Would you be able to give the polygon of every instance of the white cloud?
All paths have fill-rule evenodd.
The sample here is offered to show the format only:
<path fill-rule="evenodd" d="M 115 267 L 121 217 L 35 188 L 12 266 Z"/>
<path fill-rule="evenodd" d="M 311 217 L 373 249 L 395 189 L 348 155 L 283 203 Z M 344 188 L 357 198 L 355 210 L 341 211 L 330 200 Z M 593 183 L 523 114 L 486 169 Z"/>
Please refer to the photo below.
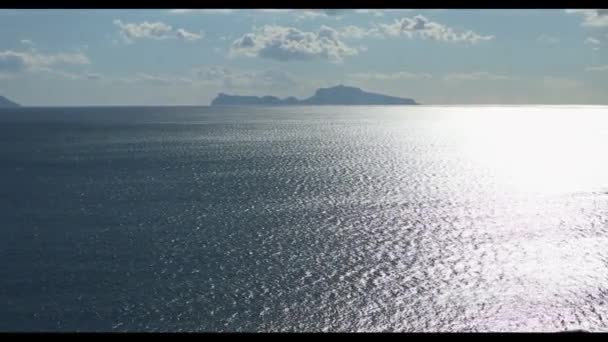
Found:
<path fill-rule="evenodd" d="M 20 42 L 25 45 L 31 46 L 34 45 L 33 41 L 26 39 L 22 39 Z"/>
<path fill-rule="evenodd" d="M 90 64 L 90 61 L 87 56 L 81 53 L 70 53 L 44 54 L 32 52 L 20 52 L 9 50 L 0 52 L 0 72 L 9 72 L 34 71 L 38 69 L 45 68 L 55 65 L 62 64 L 70 64 L 81 65 Z"/>
<path fill-rule="evenodd" d="M 294 15 L 300 19 L 312 19 L 320 17 L 334 17 L 339 18 L 343 14 L 344 14 L 351 10 L 345 9 L 257 9 L 254 11 L 259 13 L 280 14 L 285 14 Z"/>
<path fill-rule="evenodd" d="M 437 22 L 434 22 L 421 15 L 418 15 L 411 18 L 407 17 L 397 19 L 391 24 L 380 24 L 379 26 L 383 33 L 389 36 L 405 36 L 409 38 L 418 37 L 424 39 L 430 39 L 439 41 L 460 42 L 464 42 L 474 44 L 480 41 L 486 41 L 491 40 L 495 37 L 491 35 L 481 35 L 472 31 L 461 32 L 457 32 L 452 28 Z"/>
<path fill-rule="evenodd" d="M 445 81 L 470 81 L 489 80 L 496 81 L 509 80 L 513 80 L 517 78 L 510 76 L 502 74 L 490 73 L 491 72 L 477 71 L 479 72 L 461 73 L 455 73 L 446 75 L 444 78 Z"/>
<path fill-rule="evenodd" d="M 294 12 L 297 16 L 301 18 L 330 17 L 338 17 L 350 10 L 344 9 L 294 9 L 296 10 L 291 10 L 293 14 Z"/>
<path fill-rule="evenodd" d="M 189 41 L 194 41 L 202 39 L 204 34 L 202 32 L 198 34 L 196 33 L 189 32 L 181 28 L 176 31 L 176 35 L 181 39 Z"/>
<path fill-rule="evenodd" d="M 339 17 L 345 14 L 351 13 L 362 14 L 370 14 L 376 17 L 381 17 L 388 13 L 394 12 L 398 12 L 405 13 L 403 12 L 413 11 L 410 9 L 313 9 L 305 10 L 300 9 L 296 10 L 287 10 L 289 11 L 299 13 L 303 16 L 316 17 Z"/>
<path fill-rule="evenodd" d="M 401 71 L 403 72 L 387 73 L 357 73 L 349 74 L 349 77 L 366 80 L 387 80 L 410 79 L 431 79 L 432 75 L 428 73 L 417 73 L 407 72 Z"/>
<path fill-rule="evenodd" d="M 203 38 L 203 33 L 201 32 L 200 34 L 189 32 L 181 28 L 174 30 L 172 26 L 159 21 L 155 22 L 150 22 L 146 21 L 139 23 L 124 23 L 120 20 L 114 20 L 114 24 L 118 26 L 120 30 L 120 34 L 126 42 L 132 42 L 136 39 L 141 39 L 143 38 L 161 40 L 165 39 L 176 38 L 188 41 L 195 41 Z"/>
<path fill-rule="evenodd" d="M 346 12 L 348 10 L 344 9 L 321 9 L 315 11 L 320 11 L 326 15 L 329 16 L 334 16 L 342 14 Z"/>
<path fill-rule="evenodd" d="M 382 17 L 386 14 L 393 13 L 404 13 L 413 11 L 413 9 L 355 9 L 354 12 L 360 14 L 370 14 L 376 17 Z"/>
<path fill-rule="evenodd" d="M 358 9 L 354 10 L 355 13 L 364 14 L 370 14 L 377 17 L 381 17 L 385 15 L 384 14 L 385 10 L 371 9 Z"/>
<path fill-rule="evenodd" d="M 229 14 L 234 12 L 234 10 L 232 9 L 173 9 L 168 11 L 170 12 L 168 13 L 175 14 Z"/>
<path fill-rule="evenodd" d="M 38 72 L 42 72 L 65 79 L 74 80 L 85 79 L 84 75 L 75 73 L 67 72 L 66 71 L 49 68 L 44 67 L 37 70 Z"/>
<path fill-rule="evenodd" d="M 14 52 L 9 50 L 9 51 L 0 52 L 0 72 L 17 72 L 25 69 L 28 67 L 28 63 L 30 63 L 29 55 L 25 53 L 20 53 Z"/>
<path fill-rule="evenodd" d="M 593 71 L 604 72 L 608 71 L 608 65 L 603 65 L 599 66 L 596 66 L 588 67 L 584 70 L 588 71 L 593 72 Z"/>
<path fill-rule="evenodd" d="M 226 88 L 241 88 L 254 87 L 277 88 L 296 85 L 296 83 L 293 77 L 290 73 L 276 69 L 270 69 L 259 71 L 243 71 L 235 70 L 222 66 L 210 66 L 199 68 L 194 71 L 198 79 L 205 83 L 212 84 Z"/>
<path fill-rule="evenodd" d="M 291 9 L 258 9 L 259 12 L 264 13 L 289 13 L 295 11 Z"/>
<path fill-rule="evenodd" d="M 279 14 L 294 14 L 301 18 L 312 18 L 317 17 L 338 16 L 349 10 L 343 9 L 256 9 L 252 12 Z M 189 14 L 230 14 L 235 12 L 235 9 L 173 9 L 168 11 L 171 14 L 180 14 L 184 15 Z M 245 11 L 244 9 L 239 11 Z"/>
<path fill-rule="evenodd" d="M 120 83 L 143 83 L 151 85 L 166 85 L 187 84 L 191 84 L 194 82 L 192 80 L 184 77 L 178 77 L 170 75 L 155 75 L 141 72 L 132 77 L 122 78 L 114 80 Z"/>
<path fill-rule="evenodd" d="M 559 39 L 555 37 L 545 34 L 543 34 L 539 36 L 537 40 L 541 43 L 550 45 L 559 43 Z"/>
<path fill-rule="evenodd" d="M 340 36 L 344 38 L 354 38 L 359 39 L 364 38 L 369 36 L 376 37 L 381 37 L 380 31 L 376 28 L 367 29 L 352 25 L 348 25 L 340 29 L 339 32 Z"/>
<path fill-rule="evenodd" d="M 242 55 L 250 57 L 259 57 L 281 61 L 300 60 L 323 59 L 338 63 L 342 61 L 344 57 L 357 54 L 358 50 L 347 45 L 339 39 L 340 33 L 331 27 L 323 26 L 316 32 L 307 32 L 291 27 L 266 25 L 262 27 L 244 35 L 233 42 L 231 48 L 231 55 Z"/>
<path fill-rule="evenodd" d="M 173 83 L 171 82 L 174 80 L 168 77 L 164 76 L 153 75 L 145 73 L 138 73 L 134 79 L 132 79 L 132 81 L 137 82 L 143 82 L 153 84 L 161 84 L 161 85 Z"/>
<path fill-rule="evenodd" d="M 582 26 L 595 27 L 608 27 L 608 9 L 567 9 L 565 13 L 574 14 L 582 15 L 583 19 Z"/>
<path fill-rule="evenodd" d="M 597 39 L 592 37 L 587 37 L 584 42 L 585 44 L 592 45 L 600 45 L 601 41 Z"/>
<path fill-rule="evenodd" d="M 126 41 L 131 41 L 140 38 L 165 39 L 170 37 L 170 34 L 172 30 L 171 26 L 162 22 L 149 22 L 145 21 L 141 23 L 124 23 L 120 20 L 116 19 L 118 20 L 114 20 L 114 24 L 120 28 L 120 33 Z"/>

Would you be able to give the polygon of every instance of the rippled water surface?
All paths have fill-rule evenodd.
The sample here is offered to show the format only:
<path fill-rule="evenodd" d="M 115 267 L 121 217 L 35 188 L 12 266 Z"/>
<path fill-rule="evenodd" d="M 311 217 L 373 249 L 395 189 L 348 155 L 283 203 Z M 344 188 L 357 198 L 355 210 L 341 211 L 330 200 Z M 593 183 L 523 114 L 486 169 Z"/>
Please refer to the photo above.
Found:
<path fill-rule="evenodd" d="M 372 107 L 191 108 L 37 108 L 0 111 L 0 331 L 550 331 L 571 329 L 608 330 L 608 107 Z"/>

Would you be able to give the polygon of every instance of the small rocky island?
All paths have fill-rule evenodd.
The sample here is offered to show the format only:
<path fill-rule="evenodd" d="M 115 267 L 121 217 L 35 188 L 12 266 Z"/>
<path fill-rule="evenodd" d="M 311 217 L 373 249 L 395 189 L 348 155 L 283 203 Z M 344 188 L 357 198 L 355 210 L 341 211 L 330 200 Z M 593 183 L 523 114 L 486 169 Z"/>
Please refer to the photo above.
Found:
<path fill-rule="evenodd" d="M 360 88 L 340 85 L 334 87 L 318 89 L 313 96 L 306 99 L 300 100 L 294 97 L 290 97 L 283 99 L 273 96 L 265 96 L 261 97 L 255 96 L 248 96 L 230 95 L 221 93 L 211 102 L 211 106 L 236 105 L 243 105 L 250 106 L 254 105 L 267 106 L 304 105 L 304 106 L 325 105 L 418 105 L 413 99 L 396 97 L 362 91 Z"/>
<path fill-rule="evenodd" d="M 11 101 L 4 97 L 0 95 L 0 108 L 6 108 L 19 107 L 20 105 L 12 101 Z"/>

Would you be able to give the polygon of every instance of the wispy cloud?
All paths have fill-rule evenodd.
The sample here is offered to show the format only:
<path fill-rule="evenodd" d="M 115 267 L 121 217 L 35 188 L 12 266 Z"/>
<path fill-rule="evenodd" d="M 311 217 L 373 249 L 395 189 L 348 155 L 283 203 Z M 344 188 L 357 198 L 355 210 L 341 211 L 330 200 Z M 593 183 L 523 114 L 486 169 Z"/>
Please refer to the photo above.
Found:
<path fill-rule="evenodd" d="M 207 84 L 211 84 L 225 88 L 246 88 L 253 87 L 276 88 L 296 85 L 296 82 L 291 74 L 285 71 L 278 69 L 269 69 L 258 71 L 246 71 L 236 70 L 223 66 L 216 66 L 200 67 L 194 70 L 197 79 Z"/>
<path fill-rule="evenodd" d="M 168 13 L 175 14 L 229 14 L 234 12 L 234 10 L 232 9 L 173 9 L 168 11 L 170 12 Z"/>
<path fill-rule="evenodd" d="M 113 80 L 119 83 L 142 83 L 150 85 L 158 85 L 165 86 L 169 85 L 186 84 L 192 84 L 193 80 L 186 77 L 181 77 L 172 75 L 154 74 L 139 72 L 133 76 L 120 78 Z"/>
<path fill-rule="evenodd" d="M 340 36 L 344 38 L 352 38 L 361 39 L 367 37 L 380 37 L 382 36 L 380 32 L 377 28 L 373 28 L 367 29 L 353 25 L 349 25 L 337 30 Z"/>
<path fill-rule="evenodd" d="M 368 14 L 372 15 L 376 17 L 380 17 L 384 16 L 385 12 L 385 10 L 373 9 L 357 9 L 353 12 L 360 14 Z"/>
<path fill-rule="evenodd" d="M 92 80 L 100 80 L 104 78 L 103 75 L 96 73 L 87 73 L 83 76 L 87 79 Z"/>
<path fill-rule="evenodd" d="M 402 72 L 388 73 L 353 73 L 348 75 L 349 77 L 357 79 L 368 80 L 381 80 L 385 81 L 388 80 L 411 79 L 431 79 L 432 75 L 428 73 L 416 73 L 401 71 Z"/>
<path fill-rule="evenodd" d="M 499 81 L 514 80 L 517 78 L 503 74 L 481 71 L 476 71 L 478 72 L 462 73 L 454 73 L 444 76 L 444 81 L 475 81 L 484 80 Z"/>
<path fill-rule="evenodd" d="M 545 34 L 543 34 L 538 37 L 537 41 L 541 43 L 551 45 L 559 43 L 559 39 L 555 37 Z"/>
<path fill-rule="evenodd" d="M 582 82 L 578 80 L 564 78 L 558 77 L 548 76 L 543 78 L 543 83 L 545 87 L 556 89 L 566 89 L 579 88 L 583 86 Z"/>
<path fill-rule="evenodd" d="M 126 40 L 131 41 L 135 39 L 143 38 L 160 39 L 164 39 L 169 38 L 172 30 L 171 26 L 162 22 L 149 22 L 145 21 L 141 23 L 124 23 L 120 20 L 116 19 L 113 24 L 117 25 L 120 29 L 120 33 Z"/>
<path fill-rule="evenodd" d="M 591 72 L 607 72 L 608 70 L 608 65 L 602 65 L 598 66 L 594 66 L 588 67 L 584 70 Z"/>
<path fill-rule="evenodd" d="M 591 45 L 593 50 L 596 51 L 600 49 L 601 41 L 598 39 L 591 37 L 587 37 L 584 42 L 584 44 L 589 45 Z"/>
<path fill-rule="evenodd" d="M 583 18 L 582 26 L 595 27 L 608 27 L 608 9 L 567 9 L 565 13 L 581 15 Z"/>
<path fill-rule="evenodd" d="M 61 64 L 72 64 L 81 65 L 90 64 L 90 61 L 87 56 L 81 53 L 68 53 L 46 54 L 34 52 L 21 52 L 9 50 L 0 52 L 0 72 L 7 72 L 34 71 L 35 70 Z"/>
<path fill-rule="evenodd" d="M 189 32 L 185 30 L 180 28 L 176 32 L 177 37 L 183 40 L 192 41 L 194 41 L 202 39 L 204 34 L 201 32 L 202 33 L 197 33 Z"/>
<path fill-rule="evenodd" d="M 145 21 L 140 23 L 125 23 L 118 19 L 114 20 L 114 24 L 119 27 L 120 34 L 126 42 L 132 42 L 137 39 L 152 39 L 161 40 L 165 39 L 176 38 L 188 41 L 195 41 L 203 38 L 203 33 L 192 33 L 180 28 L 181 29 L 174 30 L 172 26 L 160 21 L 152 22 Z"/>
<path fill-rule="evenodd" d="M 340 33 L 331 27 L 323 26 L 316 32 L 307 32 L 291 27 L 267 25 L 262 27 L 244 35 L 233 42 L 231 48 L 231 55 L 241 55 L 251 57 L 259 57 L 281 61 L 302 60 L 323 59 L 338 63 L 343 61 L 344 57 L 357 54 L 358 50 L 349 46 L 340 40 Z"/>
<path fill-rule="evenodd" d="M 474 44 L 481 41 L 488 41 L 494 39 L 494 35 L 482 35 L 470 30 L 463 32 L 458 32 L 454 29 L 450 27 L 440 23 L 432 21 L 422 15 L 418 15 L 413 17 L 405 17 L 400 19 L 396 19 L 392 24 L 378 24 L 379 27 L 385 35 L 397 37 L 402 36 L 413 38 L 417 37 L 423 39 L 429 39 L 438 41 L 455 42 L 461 42 Z"/>

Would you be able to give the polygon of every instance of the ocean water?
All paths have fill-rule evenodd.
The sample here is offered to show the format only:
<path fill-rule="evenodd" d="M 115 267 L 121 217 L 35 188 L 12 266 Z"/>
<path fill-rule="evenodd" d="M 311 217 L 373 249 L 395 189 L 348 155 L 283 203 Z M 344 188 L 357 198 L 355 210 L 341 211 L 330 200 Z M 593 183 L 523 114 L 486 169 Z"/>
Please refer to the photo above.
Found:
<path fill-rule="evenodd" d="M 608 107 L 569 106 L 457 107 L 369 107 L 207 108 L 185 107 L 29 108 L 0 110 L 0 331 L 459 331 L 608 331 Z"/>

